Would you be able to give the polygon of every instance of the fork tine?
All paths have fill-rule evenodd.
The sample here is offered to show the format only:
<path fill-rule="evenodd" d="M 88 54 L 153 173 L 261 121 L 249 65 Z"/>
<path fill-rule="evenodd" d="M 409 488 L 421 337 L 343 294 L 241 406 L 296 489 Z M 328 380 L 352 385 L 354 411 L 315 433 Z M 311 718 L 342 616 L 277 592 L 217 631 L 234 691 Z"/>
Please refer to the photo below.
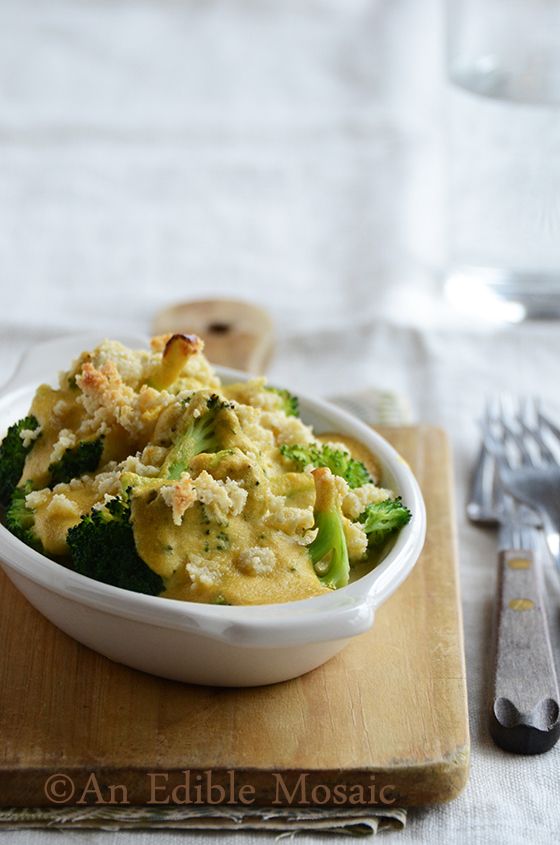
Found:
<path fill-rule="evenodd" d="M 493 457 L 499 473 L 500 472 L 513 469 L 511 462 L 503 443 L 498 440 L 492 433 L 486 432 L 483 437 L 484 445 L 489 454 Z"/>
<path fill-rule="evenodd" d="M 524 433 L 533 439 L 538 448 L 541 460 L 546 463 L 555 464 L 558 462 L 556 457 L 544 439 L 542 433 L 542 415 L 540 412 L 540 404 L 538 400 L 534 398 L 531 400 L 525 397 L 520 402 L 521 409 L 520 418 L 520 424 Z"/>
<path fill-rule="evenodd" d="M 504 396 L 500 396 L 494 400 L 490 420 L 490 426 L 486 430 L 484 439 L 485 445 L 489 452 L 493 455 L 495 463 L 496 481 L 497 486 L 500 487 L 499 472 L 501 468 L 512 468 L 517 461 L 512 461 L 513 454 L 511 448 L 511 438 L 514 434 L 506 423 L 505 417 L 507 413 Z"/>
<path fill-rule="evenodd" d="M 488 402 L 482 426 L 483 451 L 487 452 L 494 475 L 493 484 L 495 509 L 493 514 L 502 525 L 511 517 L 513 535 L 515 542 L 521 542 L 522 537 L 514 532 L 523 528 L 511 514 L 510 496 L 522 507 L 520 521 L 545 530 L 547 547 L 556 565 L 560 567 L 560 498 L 560 429 L 551 423 L 556 439 L 552 440 L 547 426 L 548 420 L 542 413 L 537 401 L 525 398 L 514 403 L 512 399 L 506 397 Z M 473 507 L 473 520 L 482 521 Z M 477 505 L 473 500 L 468 505 Z"/>
<path fill-rule="evenodd" d="M 537 410 L 534 402 L 525 397 L 519 399 L 516 406 L 510 398 L 501 397 L 495 404 L 495 410 L 489 412 L 486 429 L 492 436 L 487 438 L 487 446 L 496 456 L 500 455 L 502 465 L 512 468 L 516 465 L 535 466 L 542 462 L 551 464 L 559 462 L 547 444 L 538 425 L 532 421 L 537 419 Z M 560 429 L 558 433 L 560 442 Z"/>
<path fill-rule="evenodd" d="M 531 413 L 534 409 L 529 397 L 525 396 L 520 396 L 518 402 L 517 418 L 520 425 L 529 429 L 531 428 Z"/>
<path fill-rule="evenodd" d="M 497 515 L 501 502 L 501 487 L 499 482 L 495 456 L 487 447 L 485 443 L 485 434 L 489 432 L 493 417 L 492 404 L 493 400 L 488 398 L 485 403 L 482 418 L 479 423 L 481 431 L 481 443 L 471 476 L 470 489 L 467 505 L 467 515 L 472 521 L 489 524 L 495 524 L 498 519 Z"/>
<path fill-rule="evenodd" d="M 540 427 L 546 430 L 554 438 L 557 445 L 560 446 L 560 430 L 541 410 L 540 402 L 536 402 L 536 406 L 537 420 Z M 559 462 L 556 458 L 554 462 Z"/>
<path fill-rule="evenodd" d="M 471 520 L 493 524 L 497 522 L 496 509 L 496 498 L 495 487 L 496 473 L 495 460 L 482 441 L 471 479 L 469 499 L 467 506 L 467 514 Z"/>
<path fill-rule="evenodd" d="M 519 407 L 513 412 L 507 410 L 505 402 L 502 398 L 500 405 L 500 415 L 499 420 L 502 430 L 502 435 L 506 451 L 508 442 L 513 443 L 516 448 L 521 463 L 525 465 L 530 465 L 534 463 L 531 453 L 527 447 L 524 437 L 519 434 L 515 427 L 522 428 L 521 421 L 521 417 L 522 409 Z M 510 465 L 513 462 L 509 461 Z"/>

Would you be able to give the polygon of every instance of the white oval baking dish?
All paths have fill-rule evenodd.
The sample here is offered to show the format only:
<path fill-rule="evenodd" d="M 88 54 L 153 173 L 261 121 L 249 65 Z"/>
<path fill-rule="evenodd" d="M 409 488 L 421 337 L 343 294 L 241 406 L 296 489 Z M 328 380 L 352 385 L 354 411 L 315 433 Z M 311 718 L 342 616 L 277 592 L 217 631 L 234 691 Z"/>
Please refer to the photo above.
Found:
<path fill-rule="evenodd" d="M 37 610 L 68 635 L 113 660 L 149 673 L 185 682 L 225 686 L 247 686 L 268 684 L 294 678 L 315 668 L 339 652 L 351 638 L 368 630 L 373 624 L 375 611 L 405 579 L 419 557 L 425 539 L 425 508 L 420 489 L 408 465 L 386 440 L 351 415 L 325 402 L 299 395 L 302 419 L 319 433 L 332 430 L 357 438 L 378 457 L 383 469 L 383 482 L 401 496 L 414 515 L 384 559 L 372 572 L 351 584 L 328 595 L 295 602 L 257 606 L 218 606 L 164 599 L 130 592 L 89 579 L 64 567 L 27 547 L 0 524 L 0 564 L 9 578 Z M 10 381 L 0 390 L 0 433 L 26 413 L 38 383 L 55 383 L 58 370 L 65 369 L 82 350 L 95 347 L 103 338 L 84 333 L 43 343 L 28 350 Z M 217 372 L 224 381 L 247 380 L 248 374 L 217 367 Z M 146 345 L 145 338 L 120 337 L 128 345 L 138 349 Z"/>

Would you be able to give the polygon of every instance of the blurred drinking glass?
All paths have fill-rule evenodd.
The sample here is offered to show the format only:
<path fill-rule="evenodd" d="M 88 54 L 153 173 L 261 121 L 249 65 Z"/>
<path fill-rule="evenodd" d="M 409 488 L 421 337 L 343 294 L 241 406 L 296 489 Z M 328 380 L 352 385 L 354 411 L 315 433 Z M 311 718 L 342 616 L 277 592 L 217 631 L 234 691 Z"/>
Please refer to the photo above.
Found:
<path fill-rule="evenodd" d="M 492 311 L 500 318 L 516 321 L 526 318 L 560 318 L 560 0 L 447 0 L 447 48 L 449 157 L 447 219 L 448 233 L 448 259 L 446 289 L 450 299 L 479 313 Z"/>

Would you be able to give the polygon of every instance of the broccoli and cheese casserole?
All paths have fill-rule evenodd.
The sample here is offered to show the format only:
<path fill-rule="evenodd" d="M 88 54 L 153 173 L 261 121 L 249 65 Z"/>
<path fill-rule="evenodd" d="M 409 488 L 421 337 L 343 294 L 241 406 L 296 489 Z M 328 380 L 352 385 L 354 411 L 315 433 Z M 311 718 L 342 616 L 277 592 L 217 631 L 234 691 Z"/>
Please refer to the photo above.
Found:
<path fill-rule="evenodd" d="M 410 518 L 410 512 L 390 490 L 381 488 L 376 460 L 358 443 L 334 435 L 318 437 L 298 416 L 298 400 L 288 392 L 268 386 L 264 378 L 223 385 L 204 356 L 202 341 L 195 336 L 177 334 L 152 338 L 150 350 L 132 350 L 110 339 L 80 356 L 60 377 L 58 387 L 39 386 L 27 416 L 10 427 L 0 446 L 0 492 L 6 527 L 24 542 L 79 573 L 121 588 L 180 600 L 237 605 L 274 603 L 303 599 L 337 589 L 374 566 L 384 545 Z"/>

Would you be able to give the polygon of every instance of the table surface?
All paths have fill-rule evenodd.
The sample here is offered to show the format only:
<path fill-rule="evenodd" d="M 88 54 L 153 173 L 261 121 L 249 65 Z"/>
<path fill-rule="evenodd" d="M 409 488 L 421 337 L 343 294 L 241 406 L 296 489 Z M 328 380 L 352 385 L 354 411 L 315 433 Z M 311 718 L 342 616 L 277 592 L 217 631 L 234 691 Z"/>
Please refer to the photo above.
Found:
<path fill-rule="evenodd" d="M 557 370 L 560 334 L 555 323 L 504 327 L 455 315 L 443 303 L 437 272 L 442 257 L 442 140 L 441 17 L 437 0 L 307 0 L 260 0 L 217 0 L 210 4 L 176 0 L 53 1 L 21 0 L 0 10 L 0 259 L 3 308 L 0 317 L 0 377 L 6 377 L 25 345 L 63 332 L 93 328 L 106 335 L 130 329 L 147 333 L 154 310 L 174 300 L 211 295 L 245 296 L 268 307 L 278 325 L 278 351 L 269 376 L 299 389 L 326 395 L 376 385 L 408 396 L 417 420 L 443 425 L 451 434 L 455 451 L 459 540 L 472 739 L 472 769 L 468 789 L 450 805 L 410 812 L 406 831 L 384 837 L 409 843 L 493 843 L 550 842 L 559 831 L 560 748 L 540 758 L 512 758 L 492 745 L 485 723 L 486 674 L 494 585 L 495 536 L 468 525 L 463 514 L 467 479 L 477 440 L 476 419 L 486 395 L 495 391 L 539 392 L 550 412 L 560 418 Z M 0 840 L 36 844 L 60 839 L 107 844 L 117 840 L 115 833 L 58 834 L 26 831 L 1 835 Z M 559 582 L 546 570 L 557 655 L 560 599 Z M 119 834 L 118 843 L 173 842 L 180 835 Z M 264 835 L 238 834 L 238 843 L 262 842 Z M 202 845 L 215 835 L 189 834 Z"/>

